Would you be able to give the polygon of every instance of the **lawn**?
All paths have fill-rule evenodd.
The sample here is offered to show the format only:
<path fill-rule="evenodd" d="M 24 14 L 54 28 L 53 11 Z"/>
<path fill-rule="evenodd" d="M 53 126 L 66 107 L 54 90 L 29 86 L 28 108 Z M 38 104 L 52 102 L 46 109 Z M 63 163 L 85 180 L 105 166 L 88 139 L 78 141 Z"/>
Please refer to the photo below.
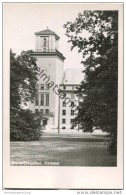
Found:
<path fill-rule="evenodd" d="M 19 142 L 11 142 L 11 148 L 10 152 L 11 156 L 11 165 L 30 165 L 51 166 L 116 166 L 116 157 L 115 155 L 111 155 L 107 152 L 106 147 L 106 146 L 103 141 L 104 140 L 103 136 L 93 135 L 88 135 L 80 136 L 82 135 L 77 136 L 73 135 L 62 135 L 56 136 L 48 135 L 50 136 L 44 135 L 43 135 L 39 141 Z"/>

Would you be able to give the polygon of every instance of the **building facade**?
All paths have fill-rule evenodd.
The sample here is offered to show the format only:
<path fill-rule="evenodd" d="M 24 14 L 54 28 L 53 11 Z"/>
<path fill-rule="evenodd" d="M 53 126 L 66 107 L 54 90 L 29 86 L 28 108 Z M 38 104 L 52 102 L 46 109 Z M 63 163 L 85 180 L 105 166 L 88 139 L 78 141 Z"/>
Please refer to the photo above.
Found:
<path fill-rule="evenodd" d="M 60 86 L 60 88 L 65 95 L 65 98 L 60 98 L 60 113 L 59 111 L 60 117 L 60 128 L 63 129 L 73 129 L 73 125 L 74 119 L 76 115 L 78 112 L 78 108 L 77 108 L 81 100 L 79 98 L 76 93 L 78 87 L 79 87 L 83 77 L 82 70 L 80 69 L 67 69 L 64 73 L 64 74 L 63 80 Z"/>
<path fill-rule="evenodd" d="M 75 117 L 75 110 L 78 103 L 78 98 L 75 94 L 76 88 L 79 86 L 82 79 L 82 71 L 79 69 L 69 69 L 64 72 L 64 62 L 65 58 L 61 52 L 59 52 L 59 41 L 60 37 L 54 32 L 48 29 L 35 33 L 35 37 L 36 41 L 35 46 L 35 52 L 31 54 L 33 56 L 37 58 L 37 65 L 39 69 L 37 88 L 38 92 L 36 95 L 36 103 L 29 103 L 29 108 L 34 112 L 40 111 L 44 117 L 42 121 L 42 125 L 44 125 L 48 129 L 64 129 L 71 128 L 73 122 Z M 72 106 L 75 104 L 76 102 L 76 106 Z"/>

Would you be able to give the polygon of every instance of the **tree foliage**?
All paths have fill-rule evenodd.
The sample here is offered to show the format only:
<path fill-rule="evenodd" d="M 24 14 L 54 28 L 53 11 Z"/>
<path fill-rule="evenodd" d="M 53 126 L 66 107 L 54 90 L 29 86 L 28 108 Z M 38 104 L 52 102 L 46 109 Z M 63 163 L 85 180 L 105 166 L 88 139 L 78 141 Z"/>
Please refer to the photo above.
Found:
<path fill-rule="evenodd" d="M 16 53 L 15 55 L 11 50 L 10 53 L 10 103 L 11 109 L 17 111 L 19 108 L 20 110 L 21 105 L 27 105 L 27 102 L 30 101 L 34 101 L 36 92 L 37 92 L 35 86 L 36 88 L 37 76 L 38 70 L 36 62 L 36 58 L 30 56 L 30 53 L 34 52 L 31 50 L 27 50 L 29 51 L 22 51 L 21 54 L 16 57 Z"/>
<path fill-rule="evenodd" d="M 79 52 L 81 52 L 83 58 L 82 62 L 84 66 L 83 74 L 84 72 L 84 78 L 78 91 L 78 95 L 82 99 L 82 103 L 79 109 L 79 113 L 75 121 L 75 125 L 79 125 L 82 130 L 91 132 L 95 129 L 99 128 L 108 133 L 110 138 L 109 151 L 116 153 L 117 149 L 117 104 L 118 82 L 118 11 L 84 11 L 82 14 L 80 13 L 74 22 L 68 22 L 64 26 L 66 29 L 66 34 L 69 39 L 69 42 L 72 44 L 71 49 L 77 47 Z"/>
<path fill-rule="evenodd" d="M 27 104 L 30 100 L 32 103 L 35 99 L 36 90 L 37 76 L 38 70 L 36 62 L 36 58 L 33 57 L 29 54 L 33 52 L 31 50 L 27 51 L 22 51 L 20 55 L 16 56 L 16 54 L 11 51 L 10 52 L 10 139 L 13 140 L 31 140 L 38 139 L 40 135 L 40 119 L 39 114 L 37 118 L 37 116 L 29 110 L 25 109 L 23 109 Z"/>
<path fill-rule="evenodd" d="M 20 109 L 20 112 L 16 113 L 15 115 L 12 113 L 11 112 L 10 119 L 11 123 L 10 124 L 10 140 L 13 141 L 26 141 L 37 140 L 39 139 L 41 134 L 40 131 L 40 123 L 41 119 L 38 113 L 31 113 L 33 112 L 27 109 Z"/>

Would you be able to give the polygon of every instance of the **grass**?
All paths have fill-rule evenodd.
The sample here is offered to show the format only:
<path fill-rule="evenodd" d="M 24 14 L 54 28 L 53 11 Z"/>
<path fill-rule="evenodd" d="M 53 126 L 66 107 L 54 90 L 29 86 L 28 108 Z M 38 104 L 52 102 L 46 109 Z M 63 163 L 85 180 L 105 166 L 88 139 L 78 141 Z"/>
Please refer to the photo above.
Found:
<path fill-rule="evenodd" d="M 116 166 L 116 157 L 115 155 L 111 155 L 107 152 L 106 147 L 106 146 L 103 142 L 104 139 L 103 136 L 94 135 L 74 136 L 70 137 L 70 135 L 45 136 L 44 134 L 39 141 L 19 142 L 11 142 L 11 165 L 30 165 L 51 166 L 104 166 Z"/>

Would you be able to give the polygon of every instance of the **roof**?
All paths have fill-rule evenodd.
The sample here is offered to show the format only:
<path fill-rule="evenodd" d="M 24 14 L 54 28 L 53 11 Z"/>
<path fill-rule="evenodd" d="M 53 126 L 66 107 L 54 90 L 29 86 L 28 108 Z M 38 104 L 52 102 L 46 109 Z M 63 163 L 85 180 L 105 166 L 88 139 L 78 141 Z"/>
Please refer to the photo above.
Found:
<path fill-rule="evenodd" d="M 63 61 L 66 59 L 61 52 L 57 51 L 59 50 L 53 50 L 55 51 L 49 50 L 48 52 L 44 52 L 40 50 L 41 51 L 36 51 L 29 54 L 32 56 L 57 56 Z"/>
<path fill-rule="evenodd" d="M 61 85 L 63 84 L 70 85 L 80 85 L 82 80 L 83 80 L 84 76 L 84 73 L 81 72 L 84 70 L 80 69 L 67 69 L 64 74 L 64 75 Z"/>
<path fill-rule="evenodd" d="M 61 38 L 54 32 L 47 28 L 46 30 L 40 31 L 35 33 L 35 35 L 54 35 L 56 38 L 57 39 Z"/>

